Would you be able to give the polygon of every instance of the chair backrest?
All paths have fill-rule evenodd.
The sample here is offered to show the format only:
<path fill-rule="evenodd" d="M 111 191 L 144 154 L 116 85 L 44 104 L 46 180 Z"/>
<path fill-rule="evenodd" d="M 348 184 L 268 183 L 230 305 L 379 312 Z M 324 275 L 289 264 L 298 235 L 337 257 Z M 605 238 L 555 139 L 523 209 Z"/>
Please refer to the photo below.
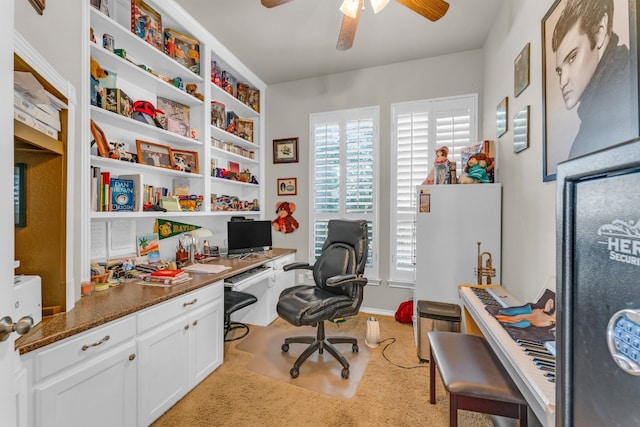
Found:
<path fill-rule="evenodd" d="M 323 246 L 321 255 L 314 264 L 313 275 L 316 286 L 337 294 L 346 295 L 356 298 L 363 292 L 360 285 L 349 285 L 342 287 L 329 287 L 325 285 L 327 279 L 336 275 L 353 274 L 360 276 L 364 273 L 368 252 L 368 242 L 367 223 L 363 220 L 330 220 L 328 224 L 328 234 Z"/>

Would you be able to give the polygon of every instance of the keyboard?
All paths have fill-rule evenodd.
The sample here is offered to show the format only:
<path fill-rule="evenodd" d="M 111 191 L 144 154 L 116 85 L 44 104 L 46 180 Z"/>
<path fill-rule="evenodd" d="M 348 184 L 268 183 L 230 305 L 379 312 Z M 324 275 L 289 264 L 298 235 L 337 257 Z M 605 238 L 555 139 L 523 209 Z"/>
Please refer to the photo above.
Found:
<path fill-rule="evenodd" d="M 252 268 L 251 269 L 235 275 L 224 279 L 224 282 L 233 285 L 250 278 L 255 275 L 268 270 L 271 270 L 271 267 L 263 264 L 259 266 Z"/>
<path fill-rule="evenodd" d="M 522 303 L 501 286 L 496 284 L 479 287 L 472 287 L 464 286 L 460 287 L 460 296 L 464 304 L 465 312 L 469 314 L 476 327 L 485 337 L 527 401 L 529 406 L 536 416 L 544 426 L 555 426 L 555 356 L 545 347 L 545 343 L 525 340 L 515 341 L 495 318 L 484 307 L 488 305 L 492 305 L 504 307 L 522 305 Z M 471 325 L 467 325 L 468 332 Z"/>

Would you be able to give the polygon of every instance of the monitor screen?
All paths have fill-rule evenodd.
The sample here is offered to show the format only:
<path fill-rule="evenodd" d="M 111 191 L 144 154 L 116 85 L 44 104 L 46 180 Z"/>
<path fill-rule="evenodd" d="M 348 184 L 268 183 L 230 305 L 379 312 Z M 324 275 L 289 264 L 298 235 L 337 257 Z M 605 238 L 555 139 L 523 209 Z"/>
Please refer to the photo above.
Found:
<path fill-rule="evenodd" d="M 272 229 L 271 222 L 267 220 L 253 221 L 248 221 L 232 221 L 228 222 L 228 255 L 240 254 L 268 250 L 272 249 Z"/>

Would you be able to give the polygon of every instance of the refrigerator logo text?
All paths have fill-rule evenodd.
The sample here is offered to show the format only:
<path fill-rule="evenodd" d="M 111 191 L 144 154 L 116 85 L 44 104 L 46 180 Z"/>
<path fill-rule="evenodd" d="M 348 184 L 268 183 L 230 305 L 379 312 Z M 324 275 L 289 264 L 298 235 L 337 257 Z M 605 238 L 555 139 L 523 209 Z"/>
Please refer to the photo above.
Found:
<path fill-rule="evenodd" d="M 624 263 L 640 266 L 640 221 L 625 221 L 617 219 L 608 224 L 602 225 L 598 230 L 598 235 L 606 237 L 606 241 L 602 240 L 598 242 L 606 245 L 609 252 L 609 259 Z"/>

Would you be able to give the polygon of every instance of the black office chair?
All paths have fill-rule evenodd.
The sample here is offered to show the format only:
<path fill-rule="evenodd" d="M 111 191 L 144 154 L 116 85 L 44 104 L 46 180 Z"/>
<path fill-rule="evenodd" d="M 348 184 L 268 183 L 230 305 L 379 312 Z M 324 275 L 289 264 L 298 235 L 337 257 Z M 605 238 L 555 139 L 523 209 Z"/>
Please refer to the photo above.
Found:
<path fill-rule="evenodd" d="M 254 295 L 243 292 L 235 291 L 225 288 L 224 297 L 224 341 L 227 342 L 238 340 L 246 336 L 249 332 L 249 326 L 243 323 L 231 321 L 231 314 L 241 309 L 257 302 L 257 299 Z M 244 332 L 229 338 L 227 336 L 231 331 L 243 328 Z"/>
<path fill-rule="evenodd" d="M 317 336 L 299 336 L 287 338 L 281 348 L 283 352 L 288 352 L 290 343 L 310 344 L 298 358 L 290 371 L 291 378 L 299 377 L 299 368 L 306 359 L 317 350 L 321 355 L 325 349 L 344 366 L 341 372 L 342 378 L 347 379 L 349 375 L 349 362 L 332 344 L 341 343 L 351 343 L 353 352 L 358 352 L 357 338 L 339 336 L 325 337 L 324 321 L 356 315 L 363 300 L 363 288 L 367 283 L 367 279 L 363 276 L 368 250 L 367 222 L 363 220 L 354 221 L 340 220 L 331 220 L 328 224 L 328 235 L 319 258 L 313 265 L 299 262 L 283 266 L 284 271 L 296 269 L 312 270 L 315 285 L 300 285 L 286 289 L 281 293 L 277 306 L 277 312 L 283 319 L 296 326 L 308 325 L 317 326 Z"/>

